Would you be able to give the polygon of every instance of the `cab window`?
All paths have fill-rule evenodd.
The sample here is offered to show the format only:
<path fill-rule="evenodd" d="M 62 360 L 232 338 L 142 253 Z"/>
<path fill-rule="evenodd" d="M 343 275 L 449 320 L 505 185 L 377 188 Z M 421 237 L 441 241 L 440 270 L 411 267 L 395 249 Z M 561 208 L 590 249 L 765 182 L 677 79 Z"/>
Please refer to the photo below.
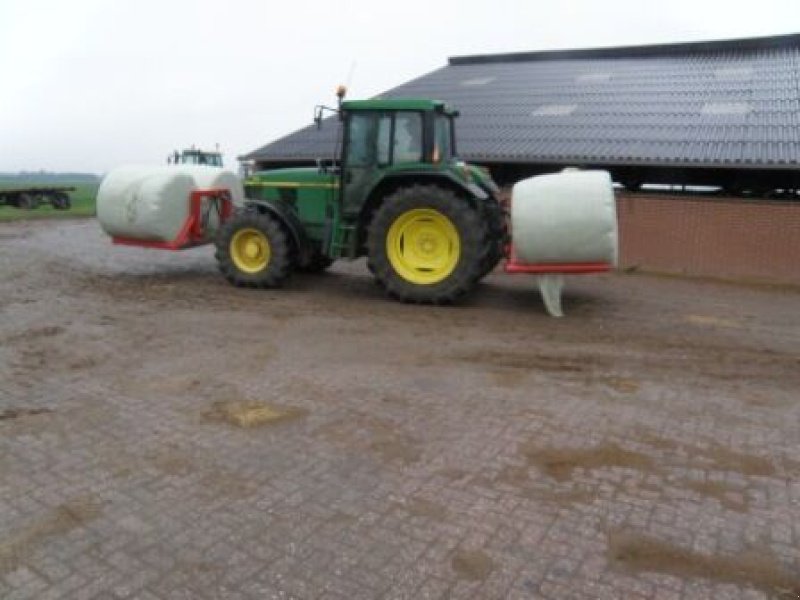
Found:
<path fill-rule="evenodd" d="M 346 162 L 350 167 L 364 167 L 376 164 L 388 164 L 390 159 L 391 115 L 374 112 L 352 113 L 349 117 L 348 122 Z"/>
<path fill-rule="evenodd" d="M 434 137 L 433 162 L 446 162 L 453 158 L 454 152 L 452 141 L 452 118 L 441 114 L 437 114 L 434 123 Z"/>
<path fill-rule="evenodd" d="M 421 162 L 423 157 L 422 122 L 422 115 L 417 112 L 398 112 L 395 117 L 395 132 L 393 150 L 394 163 L 413 162 Z"/>

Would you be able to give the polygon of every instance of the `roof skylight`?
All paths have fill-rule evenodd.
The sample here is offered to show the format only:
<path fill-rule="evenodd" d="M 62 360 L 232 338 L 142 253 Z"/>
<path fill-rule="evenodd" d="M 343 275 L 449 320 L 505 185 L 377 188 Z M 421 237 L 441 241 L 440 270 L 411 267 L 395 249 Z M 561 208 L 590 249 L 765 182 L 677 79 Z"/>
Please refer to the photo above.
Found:
<path fill-rule="evenodd" d="M 578 105 L 576 104 L 549 104 L 540 106 L 532 112 L 532 116 L 566 116 L 572 114 L 577 109 Z"/>
<path fill-rule="evenodd" d="M 731 67 L 719 68 L 714 71 L 715 76 L 718 80 L 731 81 L 746 81 L 752 79 L 753 72 L 753 68 L 749 66 L 742 67 Z"/>
<path fill-rule="evenodd" d="M 575 80 L 579 83 L 604 83 L 610 81 L 612 76 L 611 72 L 589 72 L 578 75 Z"/>
<path fill-rule="evenodd" d="M 479 86 L 486 85 L 494 81 L 496 79 L 493 77 L 475 77 L 477 78 L 468 79 L 461 82 L 461 86 Z"/>
<path fill-rule="evenodd" d="M 701 113 L 708 115 L 736 115 L 747 114 L 750 110 L 750 104 L 747 102 L 708 102 L 703 105 Z"/>

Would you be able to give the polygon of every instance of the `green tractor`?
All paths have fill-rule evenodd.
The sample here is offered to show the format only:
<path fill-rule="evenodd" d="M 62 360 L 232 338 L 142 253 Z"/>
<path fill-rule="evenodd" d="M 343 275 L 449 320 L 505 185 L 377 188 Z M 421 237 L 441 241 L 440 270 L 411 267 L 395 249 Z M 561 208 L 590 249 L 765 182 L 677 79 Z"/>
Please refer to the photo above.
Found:
<path fill-rule="evenodd" d="M 340 258 L 353 259 L 366 255 L 369 269 L 391 297 L 407 302 L 430 304 L 449 304 L 471 290 L 502 258 L 508 239 L 505 215 L 498 200 L 498 189 L 487 172 L 457 159 L 453 121 L 459 114 L 442 102 L 428 99 L 386 99 L 343 101 L 344 89 L 339 89 L 337 110 L 343 132 L 341 152 L 330 165 L 256 172 L 245 181 L 246 205 L 222 225 L 216 239 L 216 258 L 225 277 L 236 286 L 268 288 L 281 286 L 293 271 L 320 272 Z"/>
<path fill-rule="evenodd" d="M 172 154 L 167 157 L 167 164 L 184 165 L 199 165 L 223 168 L 222 154 L 218 150 L 212 151 L 206 151 L 197 149 L 193 146 L 192 148 L 183 150 L 180 154 L 176 149 Z"/>

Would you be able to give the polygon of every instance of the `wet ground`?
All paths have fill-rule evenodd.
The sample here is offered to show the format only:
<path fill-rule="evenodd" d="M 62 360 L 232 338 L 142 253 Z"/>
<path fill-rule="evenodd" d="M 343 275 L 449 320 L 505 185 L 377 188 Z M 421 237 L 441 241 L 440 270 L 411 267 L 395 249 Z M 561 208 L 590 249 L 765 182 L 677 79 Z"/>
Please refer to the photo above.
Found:
<path fill-rule="evenodd" d="M 623 274 L 568 279 L 562 320 L 547 317 L 532 279 L 495 273 L 460 307 L 415 307 L 387 301 L 361 262 L 338 264 L 322 276 L 296 276 L 283 291 L 235 290 L 217 273 L 210 247 L 176 253 L 113 247 L 92 221 L 0 224 L 0 598 L 796 598 L 800 587 L 800 290 Z"/>

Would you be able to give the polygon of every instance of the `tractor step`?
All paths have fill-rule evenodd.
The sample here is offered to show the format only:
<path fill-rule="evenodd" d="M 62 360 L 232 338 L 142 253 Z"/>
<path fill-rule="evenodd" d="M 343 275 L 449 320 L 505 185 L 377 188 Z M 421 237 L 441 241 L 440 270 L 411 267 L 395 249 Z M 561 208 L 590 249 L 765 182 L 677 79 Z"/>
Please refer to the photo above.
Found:
<path fill-rule="evenodd" d="M 357 254 L 357 234 L 358 228 L 356 224 L 350 225 L 341 225 L 339 228 L 339 239 L 334 238 L 330 247 L 333 255 L 338 258 L 355 258 Z"/>

